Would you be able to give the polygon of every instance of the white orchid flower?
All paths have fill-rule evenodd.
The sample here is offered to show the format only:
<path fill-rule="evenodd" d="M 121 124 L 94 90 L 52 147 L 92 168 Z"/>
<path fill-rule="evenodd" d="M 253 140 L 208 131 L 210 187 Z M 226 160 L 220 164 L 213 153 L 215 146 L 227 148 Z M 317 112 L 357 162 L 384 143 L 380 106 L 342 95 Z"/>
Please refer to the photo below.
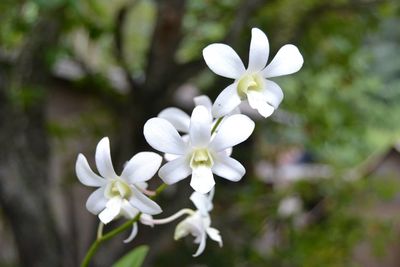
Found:
<path fill-rule="evenodd" d="M 114 170 L 111 159 L 109 139 L 105 136 L 98 144 L 96 150 L 95 159 L 97 168 L 101 176 L 98 175 L 92 171 L 85 157 L 79 153 L 76 164 L 76 174 L 81 183 L 87 186 L 99 188 L 90 195 L 86 203 L 87 209 L 92 213 L 98 216 L 102 223 L 106 224 L 118 217 L 123 216 L 130 219 L 135 217 L 139 212 L 149 215 L 154 215 L 162 212 L 160 206 L 142 193 L 148 185 L 144 182 L 154 176 L 162 162 L 162 157 L 155 153 L 151 152 L 142 152 L 135 155 L 126 163 L 121 175 L 117 175 Z"/>
<path fill-rule="evenodd" d="M 158 115 L 159 118 L 165 119 L 171 123 L 179 133 L 180 132 L 185 135 L 181 136 L 185 142 L 189 142 L 189 136 L 190 116 L 184 111 L 178 108 L 174 107 L 168 107 L 161 111 Z M 205 95 L 201 95 L 196 97 L 193 99 L 196 106 L 202 105 L 208 109 L 211 114 L 212 107 L 212 103 L 209 97 Z M 173 155 L 165 152 L 164 157 L 168 162 L 179 157 L 179 155 Z M 225 150 L 228 157 L 232 154 L 232 147 Z M 229 114 L 231 115 L 240 113 L 240 110 L 238 108 Z M 213 120 L 210 124 L 214 124 L 217 121 Z"/>
<path fill-rule="evenodd" d="M 207 235 L 214 241 L 218 242 L 219 246 L 222 247 L 222 239 L 217 229 L 210 227 L 211 221 L 209 213 L 213 207 L 212 200 L 214 193 L 214 189 L 208 195 L 195 192 L 189 197 L 196 207 L 196 211 L 189 209 L 183 209 L 169 217 L 162 219 L 147 218 L 142 222 L 149 225 L 160 224 L 166 224 L 171 222 L 184 215 L 190 215 L 177 225 L 175 230 L 174 239 L 177 240 L 190 234 L 195 237 L 194 243 L 200 244 L 196 252 L 193 256 L 195 257 L 200 255 L 205 250 Z"/>
<path fill-rule="evenodd" d="M 214 241 L 218 242 L 218 243 L 221 248 L 223 244 L 222 239 L 218 230 L 214 228 L 210 227 L 211 223 L 211 219 L 209 213 L 213 208 L 212 201 L 213 189 L 208 196 L 197 192 L 193 193 L 190 198 L 198 210 L 178 224 L 175 230 L 174 239 L 177 240 L 189 234 L 193 235 L 195 238 L 194 243 L 199 244 L 199 246 L 196 252 L 193 256 L 196 257 L 200 255 L 204 251 L 206 244 L 207 235 Z"/>
<path fill-rule="evenodd" d="M 212 110 L 213 116 L 217 118 L 226 115 L 241 103 L 241 101 L 247 99 L 250 106 L 255 109 L 264 117 L 270 116 L 279 105 L 283 98 L 283 93 L 279 85 L 267 79 L 274 77 L 291 74 L 297 72 L 303 66 L 303 59 L 299 51 L 296 46 L 289 44 L 283 46 L 277 53 L 271 62 L 266 66 L 269 55 L 269 43 L 266 35 L 259 29 L 253 27 L 249 56 L 249 61 L 247 69 L 245 69 L 243 62 L 234 50 L 230 46 L 219 43 L 209 45 L 203 49 L 203 56 L 206 63 L 213 72 L 224 77 L 235 79 L 234 83 L 225 88 L 219 95 L 214 103 Z"/>
<path fill-rule="evenodd" d="M 236 160 L 226 155 L 225 150 L 238 144 L 244 141 L 250 136 L 254 129 L 254 122 L 244 115 L 240 114 L 233 115 L 227 118 L 220 126 L 218 131 L 213 138 L 211 137 L 212 119 L 210 112 L 203 106 L 197 106 L 193 111 L 190 122 L 189 131 L 189 136 L 190 142 L 185 142 L 171 123 L 165 119 L 159 118 L 153 118 L 147 121 L 144 127 L 144 135 L 147 142 L 155 149 L 165 153 L 179 155 L 179 157 L 167 163 L 161 167 L 158 173 L 159 177 L 167 184 L 173 184 L 187 177 L 191 174 L 191 180 L 190 184 L 194 190 L 203 193 L 207 193 L 214 187 L 215 183 L 213 173 L 232 181 L 239 181 L 245 173 L 245 168 Z"/>

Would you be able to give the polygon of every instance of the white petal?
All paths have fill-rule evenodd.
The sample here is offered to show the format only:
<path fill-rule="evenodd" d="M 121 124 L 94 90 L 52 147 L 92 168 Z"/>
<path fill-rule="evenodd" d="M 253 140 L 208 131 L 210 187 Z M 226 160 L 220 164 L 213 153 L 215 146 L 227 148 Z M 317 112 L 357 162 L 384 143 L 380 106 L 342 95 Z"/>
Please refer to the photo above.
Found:
<path fill-rule="evenodd" d="M 263 93 L 255 91 L 248 91 L 246 95 L 249 103 L 250 107 L 257 110 L 261 116 L 265 118 L 269 117 L 274 112 L 275 108 L 271 105 L 267 103 L 267 99 L 265 95 Z"/>
<path fill-rule="evenodd" d="M 141 214 L 140 218 L 140 222 L 143 224 L 153 227 L 154 227 L 153 217 L 151 215 L 145 214 Z"/>
<path fill-rule="evenodd" d="M 184 156 L 182 156 L 178 158 L 171 161 L 167 163 L 161 167 L 158 173 L 159 177 L 167 184 L 173 184 L 189 176 L 192 171 L 189 165 L 189 160 Z"/>
<path fill-rule="evenodd" d="M 121 215 L 125 216 L 126 218 L 131 219 L 135 217 L 140 211 L 131 205 L 130 202 L 125 199 L 123 199 L 121 209 Z"/>
<path fill-rule="evenodd" d="M 208 199 L 210 204 L 209 209 L 211 210 L 213 207 L 212 201 L 215 193 L 215 187 L 209 192 L 208 197 Z"/>
<path fill-rule="evenodd" d="M 210 200 L 209 199 L 208 195 L 194 191 L 190 197 L 190 199 L 193 203 L 197 209 L 202 215 L 207 216 L 209 211 L 212 209 L 212 204 Z"/>
<path fill-rule="evenodd" d="M 204 251 L 206 244 L 206 233 L 203 233 L 201 237 L 200 236 L 201 240 L 199 246 L 195 254 L 193 254 L 193 257 L 197 257 L 198 256 Z"/>
<path fill-rule="evenodd" d="M 97 168 L 99 172 L 104 178 L 109 179 L 113 179 L 117 177 L 112 164 L 110 150 L 110 143 L 108 137 L 104 137 L 97 145 L 95 157 Z"/>
<path fill-rule="evenodd" d="M 205 95 L 200 95 L 202 96 L 198 96 L 194 98 L 195 107 L 196 106 L 200 105 L 205 106 L 211 113 L 212 103 L 209 97 Z"/>
<path fill-rule="evenodd" d="M 100 213 L 106 206 L 106 204 L 108 200 L 105 196 L 104 193 L 104 187 L 101 187 L 92 193 L 89 197 L 86 203 L 86 207 L 91 213 L 96 215 Z"/>
<path fill-rule="evenodd" d="M 256 28 L 253 28 L 252 31 L 251 43 L 250 44 L 249 59 L 248 70 L 251 71 L 261 71 L 266 65 L 268 60 L 269 52 L 269 44 L 268 39 L 264 32 Z"/>
<path fill-rule="evenodd" d="M 146 140 L 153 148 L 162 152 L 181 155 L 186 151 L 186 145 L 181 137 L 171 123 L 164 119 L 158 118 L 152 118 L 145 123 L 144 128 L 144 135 Z"/>
<path fill-rule="evenodd" d="M 212 114 L 214 118 L 218 118 L 226 115 L 234 110 L 241 102 L 241 100 L 237 92 L 237 83 L 233 83 L 225 88 L 218 96 L 213 105 L 212 110 Z"/>
<path fill-rule="evenodd" d="M 270 63 L 262 72 L 263 77 L 267 78 L 274 77 L 291 74 L 296 72 L 300 70 L 303 64 L 304 60 L 297 47 L 293 45 L 289 44 L 283 46 L 277 53 L 276 55 Z"/>
<path fill-rule="evenodd" d="M 138 232 L 138 226 L 136 222 L 135 222 L 132 227 L 132 229 L 131 233 L 128 238 L 123 241 L 124 243 L 128 243 L 132 241 L 136 236 Z"/>
<path fill-rule="evenodd" d="M 170 107 L 165 109 L 158 114 L 158 117 L 161 118 L 165 119 L 171 123 L 177 130 L 186 133 L 188 133 L 189 129 L 190 119 L 189 115 L 182 110 L 174 107 Z"/>
<path fill-rule="evenodd" d="M 162 160 L 161 156 L 155 153 L 151 152 L 140 152 L 131 158 L 127 164 L 126 164 L 124 169 L 120 177 L 133 184 L 146 181 L 153 177 L 159 168 L 161 164 Z"/>
<path fill-rule="evenodd" d="M 141 190 L 146 190 L 148 187 L 148 183 L 146 182 L 137 182 L 139 183 L 135 183 L 135 186 Z"/>
<path fill-rule="evenodd" d="M 282 100 L 284 96 L 282 90 L 279 85 L 274 82 L 269 80 L 265 80 L 265 87 L 263 91 L 261 92 L 265 95 L 266 101 L 276 109 L 277 109 Z"/>
<path fill-rule="evenodd" d="M 197 147 L 202 147 L 207 146 L 210 140 L 211 136 L 212 118 L 209 112 L 206 107 L 200 105 L 195 107 L 192 113 L 190 124 L 190 132 L 189 134 L 192 146 Z"/>
<path fill-rule="evenodd" d="M 213 228 L 207 228 L 207 230 L 206 231 L 210 238 L 215 241 L 218 242 L 219 246 L 221 247 L 223 246 L 222 237 L 220 235 L 219 231 L 217 229 Z"/>
<path fill-rule="evenodd" d="M 246 140 L 250 136 L 254 129 L 255 125 L 251 119 L 244 115 L 240 114 L 236 114 L 229 117 L 224 120 L 221 124 L 216 135 L 209 146 L 218 152 L 234 146 Z"/>
<path fill-rule="evenodd" d="M 232 152 L 233 152 L 233 148 L 231 147 L 224 150 L 224 151 L 227 156 L 231 156 Z"/>
<path fill-rule="evenodd" d="M 221 153 L 215 159 L 214 165 L 213 165 L 212 169 L 213 173 L 214 173 L 221 177 L 235 182 L 240 180 L 244 175 L 246 171 L 245 170 L 241 163 L 240 163 L 236 160 Z"/>
<path fill-rule="evenodd" d="M 116 217 L 119 215 L 121 209 L 122 203 L 122 199 L 118 197 L 114 197 L 107 202 L 106 207 L 102 212 L 98 215 L 100 220 L 105 224 L 109 223 L 110 222 Z"/>
<path fill-rule="evenodd" d="M 240 77 L 245 71 L 244 65 L 240 58 L 237 54 L 230 46 L 224 44 L 216 43 L 209 45 L 203 49 L 203 56 L 206 63 L 211 70 L 218 75 L 229 78 L 235 79 Z"/>
<path fill-rule="evenodd" d="M 129 200 L 130 204 L 136 208 L 140 211 L 147 214 L 152 215 L 158 214 L 162 212 L 162 210 L 160 206 L 155 202 L 146 196 L 139 190 L 134 186 L 131 186 L 132 193 L 133 195 Z"/>
<path fill-rule="evenodd" d="M 183 155 L 178 155 L 166 153 L 164 155 L 164 159 L 167 161 L 171 161 L 176 159 L 182 156 Z"/>
<path fill-rule="evenodd" d="M 215 183 L 211 169 L 211 168 L 204 166 L 201 166 L 194 168 L 192 172 L 192 176 L 190 184 L 193 189 L 198 192 L 204 194 L 208 193 L 214 187 Z"/>
<path fill-rule="evenodd" d="M 106 180 L 94 173 L 91 169 L 84 155 L 80 154 L 79 153 L 75 166 L 76 174 L 80 182 L 86 186 L 99 187 L 105 184 Z"/>

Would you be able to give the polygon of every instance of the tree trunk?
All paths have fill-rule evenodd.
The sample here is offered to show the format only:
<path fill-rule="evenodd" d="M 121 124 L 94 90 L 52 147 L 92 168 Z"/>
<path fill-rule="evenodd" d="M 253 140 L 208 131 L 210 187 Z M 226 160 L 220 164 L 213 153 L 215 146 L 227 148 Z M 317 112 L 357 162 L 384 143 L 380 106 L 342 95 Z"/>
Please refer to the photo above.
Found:
<path fill-rule="evenodd" d="M 48 18 L 44 18 L 34 27 L 15 64 L 10 71 L 0 68 L 0 112 L 0 142 L 2 146 L 0 156 L 0 204 L 12 228 L 15 238 L 21 266 L 40 267 L 53 267 L 62 266 L 62 252 L 61 245 L 52 213 L 51 207 L 48 170 L 49 164 L 49 151 L 45 113 L 45 90 L 40 87 L 49 76 L 49 69 L 46 60 L 46 54 L 56 42 L 58 38 L 59 26 L 57 22 Z M 5 79 L 6 75 L 9 79 Z"/>

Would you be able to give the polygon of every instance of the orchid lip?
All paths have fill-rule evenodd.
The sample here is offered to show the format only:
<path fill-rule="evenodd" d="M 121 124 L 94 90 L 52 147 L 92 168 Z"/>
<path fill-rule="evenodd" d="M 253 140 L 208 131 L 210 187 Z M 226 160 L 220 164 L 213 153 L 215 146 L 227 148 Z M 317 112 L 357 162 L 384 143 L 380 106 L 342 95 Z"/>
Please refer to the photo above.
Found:
<path fill-rule="evenodd" d="M 245 74 L 238 80 L 237 91 L 238 94 L 241 99 L 245 99 L 246 95 L 249 90 L 256 91 L 261 91 L 264 87 L 264 83 L 263 79 L 260 74 L 258 72 L 254 73 L 247 73 Z"/>

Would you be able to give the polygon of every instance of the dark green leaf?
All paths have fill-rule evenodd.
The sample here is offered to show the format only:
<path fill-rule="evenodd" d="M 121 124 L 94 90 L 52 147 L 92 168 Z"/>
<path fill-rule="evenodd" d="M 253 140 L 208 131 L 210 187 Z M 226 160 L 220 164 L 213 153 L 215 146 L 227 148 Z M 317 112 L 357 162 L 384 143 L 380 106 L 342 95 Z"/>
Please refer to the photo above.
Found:
<path fill-rule="evenodd" d="M 149 248 L 148 246 L 143 245 L 134 249 L 130 252 L 125 255 L 115 263 L 112 267 L 140 267 L 142 264 L 148 252 Z"/>

